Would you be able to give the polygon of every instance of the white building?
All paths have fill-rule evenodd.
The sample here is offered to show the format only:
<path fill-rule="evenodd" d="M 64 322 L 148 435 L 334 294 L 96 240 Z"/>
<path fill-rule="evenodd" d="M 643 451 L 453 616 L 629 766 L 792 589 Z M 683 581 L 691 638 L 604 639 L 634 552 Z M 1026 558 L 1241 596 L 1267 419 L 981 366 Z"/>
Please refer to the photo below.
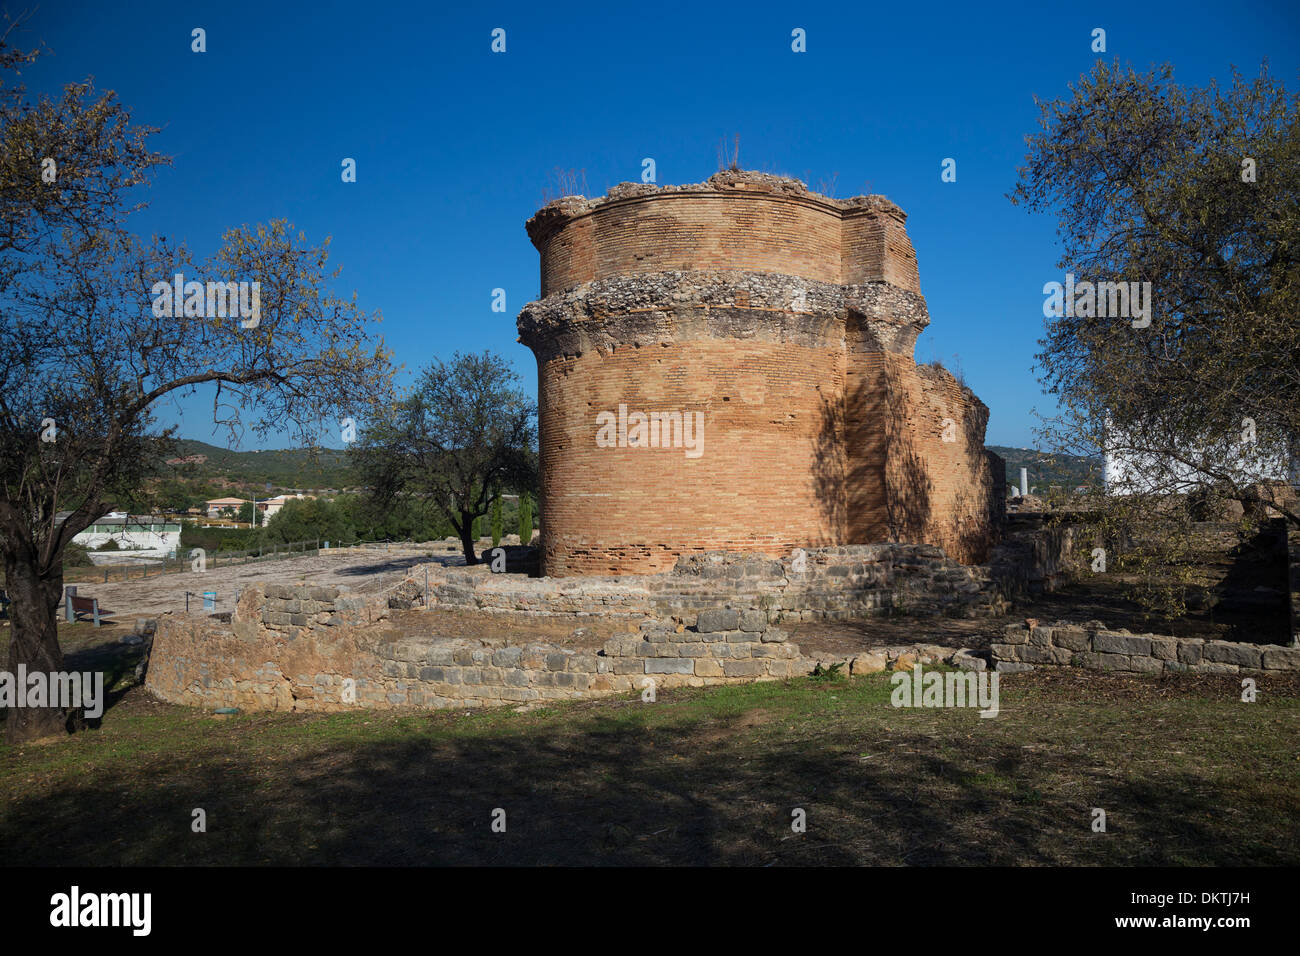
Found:
<path fill-rule="evenodd" d="M 178 552 L 180 548 L 181 525 L 156 516 L 130 516 L 120 512 L 114 512 L 101 518 L 73 538 L 73 542 L 93 552 L 111 540 L 117 543 L 119 551 L 90 556 L 95 564 L 102 564 L 112 560 L 122 552 L 127 552 L 130 557 L 163 558 Z"/>
<path fill-rule="evenodd" d="M 295 495 L 287 495 L 283 494 L 266 500 L 257 502 L 258 510 L 264 513 L 263 525 L 268 523 L 289 500 L 300 500 L 316 497 L 312 495 L 307 495 L 300 493 Z"/>
<path fill-rule="evenodd" d="M 1214 483 L 1209 474 L 1173 457 L 1143 450 L 1141 439 L 1132 441 L 1115 430 L 1109 433 L 1104 458 L 1103 483 L 1107 495 L 1163 493 L 1186 493 Z M 1180 452 L 1179 457 L 1196 463 L 1228 478 L 1240 488 L 1259 483 L 1281 483 L 1300 484 L 1300 456 L 1257 451 L 1253 439 L 1247 442 L 1245 432 L 1240 442 L 1232 440 L 1213 446 L 1209 443 Z"/>

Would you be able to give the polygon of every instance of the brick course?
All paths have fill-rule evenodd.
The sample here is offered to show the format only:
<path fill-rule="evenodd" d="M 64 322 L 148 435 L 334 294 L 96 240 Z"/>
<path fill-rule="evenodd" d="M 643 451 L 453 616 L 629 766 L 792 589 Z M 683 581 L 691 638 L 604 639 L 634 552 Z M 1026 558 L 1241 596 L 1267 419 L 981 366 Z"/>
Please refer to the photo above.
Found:
<path fill-rule="evenodd" d="M 619 186 L 599 200 L 568 197 L 542 208 L 527 227 L 541 255 L 543 300 L 528 304 L 519 317 L 520 338 L 538 359 L 543 573 L 550 576 L 666 572 L 682 554 L 724 550 L 786 556 L 799 547 L 906 541 L 939 545 L 965 564 L 984 560 L 1000 529 L 992 466 L 982 447 L 988 408 L 944 370 L 916 366 L 912 354 L 916 337 L 929 322 L 902 211 L 881 196 L 838 200 L 818 196 L 792 180 L 734 171 L 693 187 Z M 632 412 L 702 414 L 704 443 L 699 457 L 688 457 L 682 447 L 599 447 L 597 415 L 622 407 Z M 943 442 L 944 419 L 951 419 L 955 441 Z"/>

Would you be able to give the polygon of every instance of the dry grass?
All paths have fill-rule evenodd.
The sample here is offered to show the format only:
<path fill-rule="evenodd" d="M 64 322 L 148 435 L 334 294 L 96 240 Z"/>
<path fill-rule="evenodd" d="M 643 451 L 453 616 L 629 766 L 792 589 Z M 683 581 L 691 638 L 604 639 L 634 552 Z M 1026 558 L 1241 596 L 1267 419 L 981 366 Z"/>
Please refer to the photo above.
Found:
<path fill-rule="evenodd" d="M 894 709 L 887 675 L 820 683 L 806 680 L 662 693 L 653 705 L 636 698 L 580 702 L 528 713 L 482 712 L 212 715 L 156 702 L 138 688 L 128 689 L 97 728 L 53 745 L 20 751 L 0 746 L 0 839 L 6 862 L 37 864 L 1003 864 L 1244 865 L 1300 863 L 1300 677 L 1263 677 L 1259 702 L 1242 704 L 1238 680 L 1226 675 L 1162 681 L 1064 669 L 1002 678 L 1002 715 L 983 720 L 972 710 Z M 129 683 L 132 653 L 96 645 L 102 635 L 69 633 L 74 666 L 110 666 Z M 1107 810 L 1109 832 L 1095 835 L 1089 827 L 1094 806 Z M 190 832 L 193 809 L 207 811 L 208 833 Z M 807 811 L 807 833 L 791 833 L 791 811 Z M 507 833 L 491 832 L 493 808 L 506 809 Z"/>

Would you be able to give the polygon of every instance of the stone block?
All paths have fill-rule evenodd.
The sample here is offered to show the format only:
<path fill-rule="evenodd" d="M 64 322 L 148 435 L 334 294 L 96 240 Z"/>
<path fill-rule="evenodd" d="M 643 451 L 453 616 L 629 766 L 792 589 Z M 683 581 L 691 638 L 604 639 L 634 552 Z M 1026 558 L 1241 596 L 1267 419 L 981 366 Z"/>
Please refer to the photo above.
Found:
<path fill-rule="evenodd" d="M 1203 642 L 1198 640 L 1179 639 L 1177 651 L 1177 661 L 1186 665 L 1195 665 L 1201 663 Z"/>
<path fill-rule="evenodd" d="M 492 662 L 494 666 L 503 668 L 519 666 L 523 656 L 521 648 L 515 647 L 503 647 L 494 651 L 492 655 Z"/>
<path fill-rule="evenodd" d="M 723 677 L 724 673 L 722 664 L 716 660 L 709 658 L 699 658 L 694 660 L 694 672 L 696 676 L 708 678 Z"/>
<path fill-rule="evenodd" d="M 1070 662 L 1072 666 L 1081 667 L 1091 669 L 1101 669 L 1101 655 L 1091 651 L 1077 651 L 1072 653 Z"/>
<path fill-rule="evenodd" d="M 1066 649 L 1049 646 L 1042 646 L 1030 644 L 1018 648 L 1019 655 L 1018 660 L 1031 663 L 1063 665 L 1069 663 L 1072 654 L 1075 653 Z"/>
<path fill-rule="evenodd" d="M 752 660 L 728 660 L 723 662 L 724 675 L 728 677 L 757 677 L 763 673 L 763 661 Z"/>
<path fill-rule="evenodd" d="M 1197 673 L 1228 674 L 1234 674 L 1239 672 L 1239 667 L 1234 664 L 1219 662 L 1213 662 L 1203 661 L 1200 663 L 1190 665 L 1190 671 Z"/>
<path fill-rule="evenodd" d="M 656 658 L 645 661 L 645 674 L 694 674 L 696 658 Z"/>
<path fill-rule="evenodd" d="M 1025 672 L 1033 670 L 1033 664 L 1014 661 L 998 661 L 995 666 L 996 673 L 1016 673 Z"/>
<path fill-rule="evenodd" d="M 865 653 L 857 656 L 850 665 L 850 671 L 853 676 L 884 672 L 888 663 L 885 655 L 881 653 Z"/>
<path fill-rule="evenodd" d="M 1158 674 L 1162 672 L 1164 661 L 1153 657 L 1137 655 L 1130 656 L 1130 669 L 1136 673 L 1151 674 Z"/>
<path fill-rule="evenodd" d="M 1030 632 L 1023 624 L 1009 624 L 1004 630 L 1002 641 L 1003 644 L 1016 645 L 1029 643 Z"/>
<path fill-rule="evenodd" d="M 1091 641 L 1087 633 L 1083 628 L 1075 627 L 1055 627 L 1053 631 L 1052 641 L 1055 646 L 1072 651 L 1085 652 L 1091 650 Z"/>
<path fill-rule="evenodd" d="M 721 608 L 719 609 L 708 609 L 698 612 L 696 628 L 699 633 L 710 633 L 739 630 L 740 614 L 736 609 Z"/>
<path fill-rule="evenodd" d="M 1293 648 L 1278 646 L 1267 646 L 1262 649 L 1262 665 L 1264 669 L 1273 670 L 1300 670 L 1300 648 Z"/>
<path fill-rule="evenodd" d="M 1048 626 L 1038 625 L 1033 628 L 1030 632 L 1029 641 L 1030 645 L 1041 647 L 1049 647 L 1052 643 L 1052 637 L 1054 628 Z"/>
<path fill-rule="evenodd" d="M 910 653 L 901 653 L 890 662 L 890 667 L 895 671 L 904 671 L 911 670 L 917 662 L 915 656 Z"/>
<path fill-rule="evenodd" d="M 788 640 L 788 632 L 782 629 L 769 627 L 761 633 L 761 639 L 762 643 L 782 643 Z"/>
<path fill-rule="evenodd" d="M 740 618 L 740 630 L 747 632 L 757 632 L 766 629 L 768 622 L 766 611 L 760 610 L 746 610 L 741 613 Z"/>
<path fill-rule="evenodd" d="M 1261 652 L 1257 646 L 1226 641 L 1212 640 L 1205 642 L 1202 648 L 1203 661 L 1236 665 L 1236 667 L 1261 668 Z"/>
<path fill-rule="evenodd" d="M 1178 639 L 1171 637 L 1153 636 L 1150 638 L 1151 644 L 1151 657 L 1161 661 L 1177 661 Z"/>
<path fill-rule="evenodd" d="M 1098 653 L 1120 655 L 1136 655 L 1150 656 L 1151 646 L 1149 637 L 1131 635 L 1106 631 L 1099 631 L 1094 635 L 1092 643 L 1092 650 Z"/>

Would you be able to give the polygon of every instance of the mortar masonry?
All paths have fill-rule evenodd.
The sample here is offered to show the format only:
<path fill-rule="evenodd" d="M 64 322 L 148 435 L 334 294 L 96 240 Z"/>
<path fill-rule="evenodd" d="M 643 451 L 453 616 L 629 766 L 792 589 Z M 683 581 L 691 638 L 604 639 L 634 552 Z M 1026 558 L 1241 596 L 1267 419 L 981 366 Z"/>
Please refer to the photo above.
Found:
<path fill-rule="evenodd" d="M 1108 630 L 1097 622 L 1084 624 L 1007 625 L 1002 642 L 991 644 L 991 658 L 998 672 L 1017 672 L 1043 665 L 1056 666 L 1066 665 L 1093 669 L 1153 675 L 1181 673 L 1245 674 L 1300 670 L 1300 647 L 1131 633 L 1126 630 Z"/>
<path fill-rule="evenodd" d="M 146 687 L 162 700 L 206 708 L 235 707 L 251 710 L 328 711 L 361 708 L 463 708 L 531 704 L 641 690 L 652 680 L 656 689 L 787 678 L 810 673 L 820 661 L 808 658 L 758 609 L 717 608 L 701 611 L 694 626 L 648 619 L 607 640 L 599 651 L 582 651 L 543 642 L 514 643 L 404 636 L 385 625 L 393 592 L 367 599 L 339 596 L 336 590 L 304 585 L 245 590 L 229 624 L 213 617 L 163 616 L 151 647 Z M 876 649 L 838 662 L 849 672 L 861 673 L 954 659 L 953 649 L 912 646 Z M 345 681 L 352 681 L 356 702 L 344 702 Z"/>

